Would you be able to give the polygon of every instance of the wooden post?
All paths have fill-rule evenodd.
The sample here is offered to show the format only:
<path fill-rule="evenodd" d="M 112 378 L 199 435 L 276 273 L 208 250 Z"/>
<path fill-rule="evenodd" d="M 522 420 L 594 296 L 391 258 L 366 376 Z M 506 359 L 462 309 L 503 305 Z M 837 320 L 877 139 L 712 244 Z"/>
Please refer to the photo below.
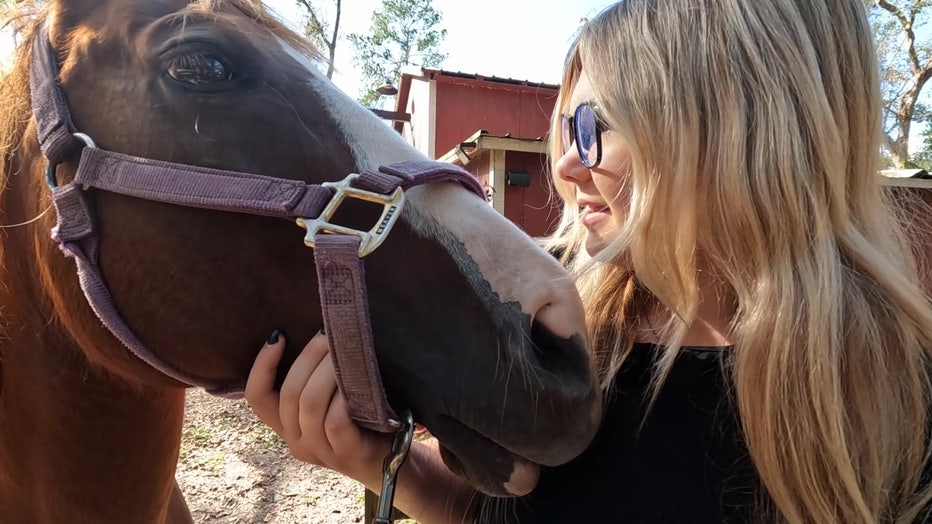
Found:
<path fill-rule="evenodd" d="M 491 149 L 491 158 L 488 185 L 491 187 L 493 192 L 491 206 L 503 216 L 505 213 L 505 197 L 506 185 L 505 181 L 506 173 L 506 154 L 505 150 Z"/>

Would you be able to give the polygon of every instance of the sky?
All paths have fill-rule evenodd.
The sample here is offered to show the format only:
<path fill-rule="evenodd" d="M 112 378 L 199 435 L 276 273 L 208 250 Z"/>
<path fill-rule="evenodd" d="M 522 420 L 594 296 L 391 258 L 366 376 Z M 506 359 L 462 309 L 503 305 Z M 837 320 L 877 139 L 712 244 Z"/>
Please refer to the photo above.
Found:
<path fill-rule="evenodd" d="M 448 31 L 440 50 L 449 56 L 438 68 L 458 72 L 558 84 L 567 48 L 583 17 L 590 18 L 615 1 L 605 0 L 433 0 L 433 8 L 442 14 L 441 28 Z M 369 34 L 372 14 L 381 7 L 381 0 L 343 0 L 340 31 L 341 38 L 337 45 L 334 84 L 355 98 L 362 89 L 361 79 L 356 75 L 352 60 L 355 49 L 344 37 L 351 33 Z M 264 0 L 267 4 L 295 29 L 299 28 L 302 9 L 295 0 Z M 332 19 L 334 0 L 313 0 L 325 17 Z"/>

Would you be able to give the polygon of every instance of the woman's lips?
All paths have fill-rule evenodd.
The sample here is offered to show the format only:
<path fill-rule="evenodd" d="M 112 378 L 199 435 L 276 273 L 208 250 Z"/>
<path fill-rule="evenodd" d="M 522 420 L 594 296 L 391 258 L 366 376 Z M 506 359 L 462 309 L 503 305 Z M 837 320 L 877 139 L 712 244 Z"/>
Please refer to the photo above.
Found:
<path fill-rule="evenodd" d="M 610 208 L 608 206 L 590 205 L 583 207 L 581 214 L 581 221 L 584 226 L 588 228 L 592 228 L 609 218 L 611 214 Z"/>

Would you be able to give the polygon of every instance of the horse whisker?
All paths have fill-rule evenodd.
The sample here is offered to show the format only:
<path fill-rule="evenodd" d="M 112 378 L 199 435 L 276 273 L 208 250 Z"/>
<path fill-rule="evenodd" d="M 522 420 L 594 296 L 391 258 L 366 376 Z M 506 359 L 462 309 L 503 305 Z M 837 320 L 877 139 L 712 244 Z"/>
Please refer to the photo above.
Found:
<path fill-rule="evenodd" d="M 25 226 L 36 222 L 40 220 L 52 207 L 51 203 L 47 208 L 34 218 L 27 221 L 16 224 L 6 225 L 0 225 L 0 230 L 7 229 L 12 229 Z"/>

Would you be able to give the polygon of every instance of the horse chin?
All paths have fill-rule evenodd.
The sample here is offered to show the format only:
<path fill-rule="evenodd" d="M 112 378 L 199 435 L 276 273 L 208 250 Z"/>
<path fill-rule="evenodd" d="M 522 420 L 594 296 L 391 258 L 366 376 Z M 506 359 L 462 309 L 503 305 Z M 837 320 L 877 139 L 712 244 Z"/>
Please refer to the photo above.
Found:
<path fill-rule="evenodd" d="M 474 487 L 479 491 L 489 496 L 500 497 L 522 496 L 531 492 L 537 484 L 539 477 L 539 465 L 530 462 L 501 448 L 503 455 L 494 465 L 478 463 L 468 460 L 472 467 L 468 466 L 465 457 L 461 459 L 441 443 L 440 453 L 445 465 L 455 474 L 466 479 Z"/>
<path fill-rule="evenodd" d="M 536 487 L 539 477 L 540 469 L 539 465 L 515 454 L 499 444 L 451 419 L 446 419 L 440 426 L 431 429 L 432 433 L 438 438 L 441 457 L 447 467 L 455 474 L 464 478 L 479 491 L 487 495 L 501 497 L 526 495 Z"/>

